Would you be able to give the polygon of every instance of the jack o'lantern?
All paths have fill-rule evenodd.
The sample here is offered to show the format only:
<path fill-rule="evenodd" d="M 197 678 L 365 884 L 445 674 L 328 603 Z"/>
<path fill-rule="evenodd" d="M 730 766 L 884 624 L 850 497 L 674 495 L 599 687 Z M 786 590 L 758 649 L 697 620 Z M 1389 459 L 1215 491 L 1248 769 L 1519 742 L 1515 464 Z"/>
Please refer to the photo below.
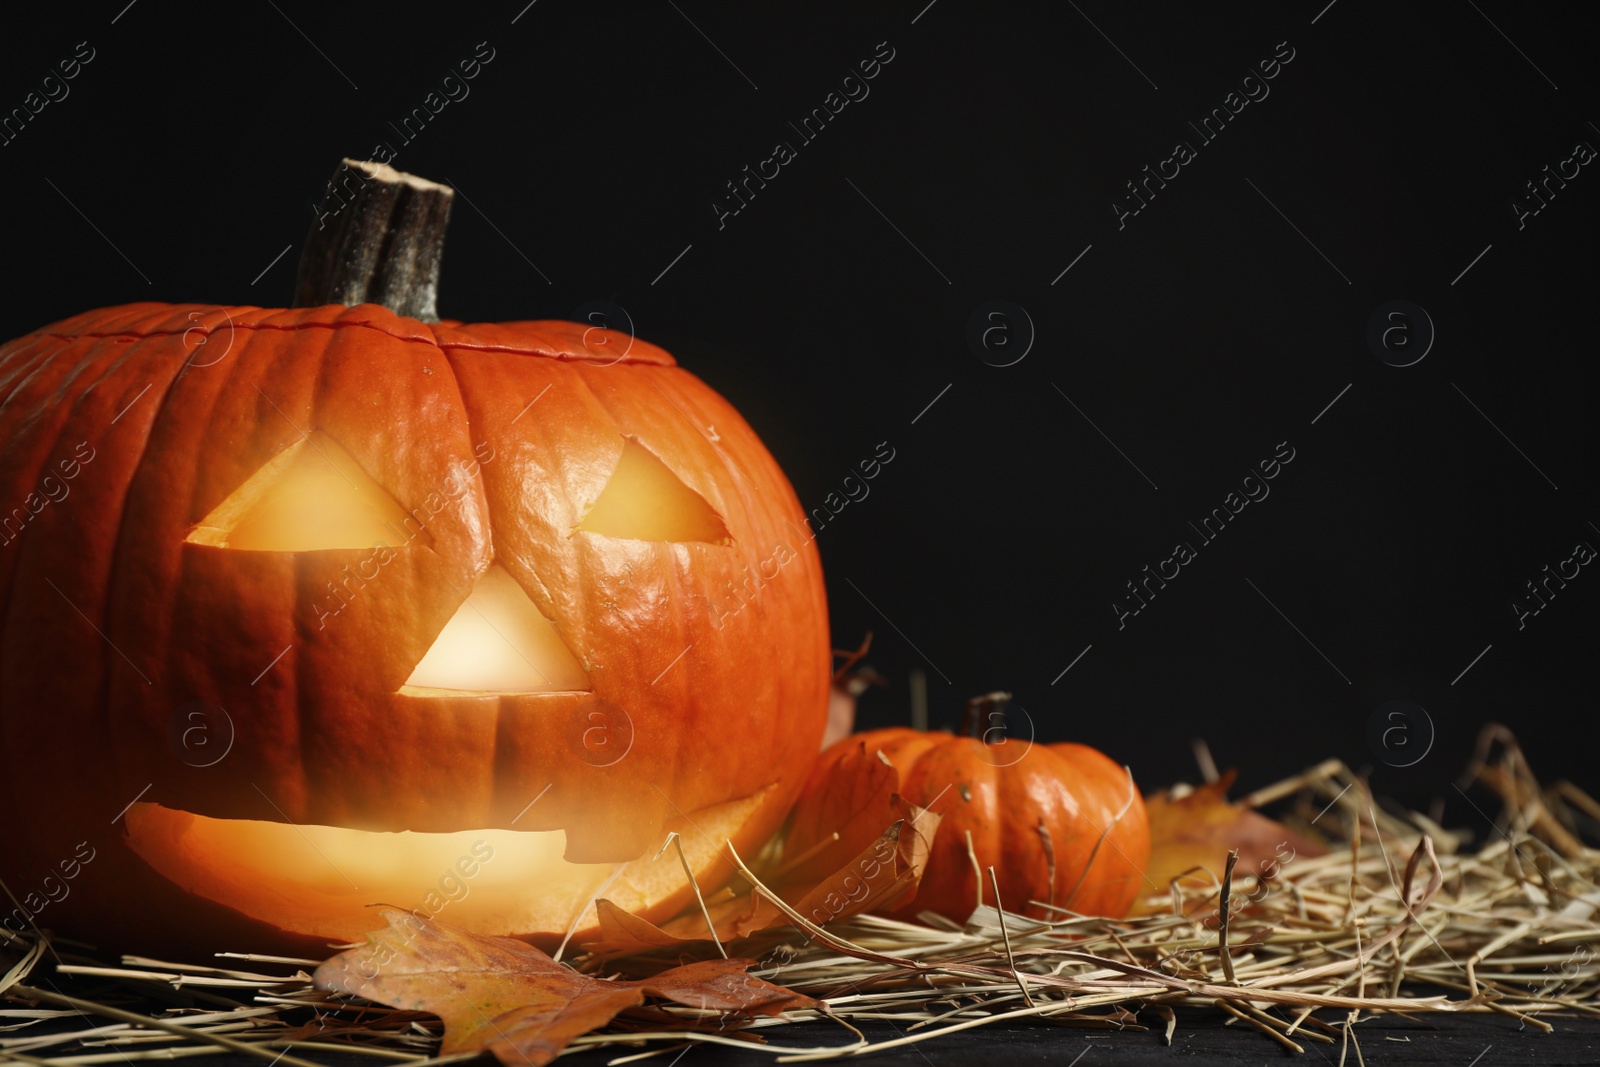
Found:
<path fill-rule="evenodd" d="M 36 925 L 121 946 L 181 952 L 276 945 L 312 951 L 372 927 L 371 903 L 399 905 L 485 931 L 552 941 L 590 926 L 596 896 L 659 918 L 693 898 L 676 851 L 655 859 L 670 830 L 707 889 L 727 874 L 725 841 L 748 853 L 773 833 L 796 794 L 825 724 L 830 662 L 820 565 L 790 484 L 739 413 L 660 349 L 612 330 L 551 321 L 475 325 L 438 321 L 431 311 L 450 190 L 379 166 L 346 162 L 348 204 L 307 243 L 295 309 L 137 304 L 85 313 L 0 347 L 0 596 L 0 800 L 9 816 L 0 874 L 16 901 L 0 908 L 8 929 Z"/>

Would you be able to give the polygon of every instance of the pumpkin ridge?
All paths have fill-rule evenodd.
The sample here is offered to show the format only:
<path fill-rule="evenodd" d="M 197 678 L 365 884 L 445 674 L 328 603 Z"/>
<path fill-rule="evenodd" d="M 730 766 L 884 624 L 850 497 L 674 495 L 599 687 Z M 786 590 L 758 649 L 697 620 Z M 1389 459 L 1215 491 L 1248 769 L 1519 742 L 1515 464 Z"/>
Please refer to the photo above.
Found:
<path fill-rule="evenodd" d="M 34 375 L 52 359 L 56 350 L 49 350 L 47 346 L 41 344 L 36 352 L 24 353 L 7 348 L 0 364 L 0 414 L 4 414 L 13 396 L 28 383 Z M 29 363 L 17 356 L 33 357 L 33 361 Z"/>
<path fill-rule="evenodd" d="M 25 531 L 19 531 L 17 550 L 19 557 L 18 562 L 12 564 L 3 584 L 3 591 L 0 595 L 0 635 L 9 630 L 10 610 L 16 594 L 20 555 L 25 546 L 22 542 Z M 57 352 L 45 352 L 23 372 L 16 375 L 0 397 L 0 414 L 9 414 L 7 409 L 16 393 L 25 388 L 30 379 L 49 363 Z M 7 766 L 11 765 L 10 755 L 5 748 L 6 731 L 0 730 L 0 759 L 4 759 Z M 19 795 L 10 791 L 7 806 L 9 811 L 20 799 Z M 59 429 L 53 438 L 53 443 L 58 444 L 62 433 Z M 105 709 L 106 724 L 109 728 L 109 709 Z M 51 450 L 45 449 L 40 453 L 46 455 L 52 454 Z M 17 779 L 15 775 L 8 775 L 8 781 Z M 14 353 L 8 350 L 5 355 L 9 356 Z M 63 422 L 70 419 L 70 413 Z"/>
<path fill-rule="evenodd" d="M 143 467 L 155 429 L 165 410 L 168 399 L 184 375 L 182 367 L 174 371 L 153 406 L 152 413 L 144 426 L 137 457 L 129 470 L 136 472 Z M 122 568 L 126 539 L 119 533 L 111 550 L 101 608 L 101 623 L 109 625 L 109 613 L 118 588 L 118 577 L 126 573 Z M 115 737 L 113 720 L 117 710 L 112 699 L 113 664 L 104 668 L 99 702 L 103 713 L 103 737 Z M 134 484 L 132 475 L 121 488 L 116 513 L 116 528 L 121 531 Z M 133 354 L 124 350 L 115 356 L 96 382 L 105 380 Z M 107 346 L 103 337 L 90 349 L 88 356 L 92 358 L 96 351 Z M 120 769 L 114 757 L 111 764 L 114 772 Z"/>
<path fill-rule="evenodd" d="M 68 375 L 56 388 L 69 384 L 89 364 L 106 359 L 101 371 L 72 398 L 72 406 L 75 410 L 96 387 L 112 376 L 128 357 L 128 353 L 101 352 L 103 345 L 98 343 L 91 346 L 79 359 L 78 371 Z M 110 554 L 104 583 L 93 619 L 74 602 L 67 601 L 99 630 L 106 624 L 115 590 L 123 544 L 119 536 Z M 132 470 L 142 465 L 154 426 L 181 373 L 174 372 L 164 387 L 142 435 Z M 107 661 L 102 667 L 98 702 L 102 712 L 102 736 L 111 737 L 113 710 L 111 696 L 114 667 Z M 9 628 L 9 619 L 18 584 L 14 577 L 7 584 L 4 599 L 0 604 L 0 633 Z M 61 348 L 47 354 L 19 380 L 5 398 L 8 402 L 35 373 L 61 354 Z M 130 492 L 130 485 L 123 485 L 117 504 L 116 525 L 120 528 Z M 70 410 L 53 435 L 58 445 L 72 418 Z M 34 334 L 60 340 L 70 345 L 77 337 L 46 334 Z"/>
<path fill-rule="evenodd" d="M 501 787 L 502 769 L 501 758 L 504 751 L 504 737 L 513 724 L 514 715 L 509 698 L 502 694 L 495 702 L 495 725 L 489 736 L 487 775 L 487 793 L 492 798 L 497 796 Z M 479 439 L 475 432 L 475 416 L 459 371 L 449 353 L 439 346 L 435 335 L 432 339 L 435 350 L 439 351 L 443 365 L 448 371 L 465 428 L 468 446 Z M 498 563 L 498 547 L 492 524 L 488 530 L 489 549 L 488 558 L 483 569 L 475 574 L 467 589 L 466 598 L 470 600 L 476 581 Z M 536 582 L 543 588 L 543 580 L 529 568 Z M 562 642 L 570 648 L 565 635 L 561 635 Z"/>
<path fill-rule="evenodd" d="M 660 384 L 650 381 L 651 386 L 667 401 L 687 423 L 705 437 L 715 453 L 735 471 L 737 485 L 731 489 L 744 514 L 751 514 L 756 505 L 750 491 L 751 475 L 711 439 L 684 407 L 670 397 Z M 722 485 L 707 485 L 707 489 L 715 494 L 715 500 L 710 495 L 704 498 L 726 525 L 730 512 L 728 496 Z M 725 413 L 707 417 L 705 409 L 699 406 L 691 394 L 679 398 L 709 425 L 714 425 L 714 421 L 723 421 L 725 426 L 733 422 Z M 687 376 L 695 386 L 705 386 L 699 378 L 685 368 L 673 366 L 671 370 L 676 370 Z M 734 541 L 730 530 L 727 544 L 732 545 Z M 798 496 L 794 501 L 799 511 Z M 747 422 L 743 428 L 749 429 Z"/>
<path fill-rule="evenodd" d="M 462 377 L 450 349 L 467 346 L 439 344 L 436 337 L 433 345 L 439 351 L 456 387 L 456 392 L 468 431 L 468 443 L 478 439 L 472 432 L 474 421 L 472 407 L 462 383 Z M 542 613 L 546 610 L 545 604 L 553 606 L 556 598 L 535 568 L 528 566 L 526 571 L 538 585 L 543 600 L 534 601 Z M 489 533 L 490 545 L 489 561 L 485 569 L 498 561 L 498 549 L 492 528 Z M 571 627 L 563 621 L 552 619 L 564 643 L 571 649 L 572 645 L 568 639 L 569 635 L 560 631 Z M 589 656 L 586 651 L 582 660 L 585 671 L 589 671 Z M 500 743 L 497 726 L 496 749 Z"/>

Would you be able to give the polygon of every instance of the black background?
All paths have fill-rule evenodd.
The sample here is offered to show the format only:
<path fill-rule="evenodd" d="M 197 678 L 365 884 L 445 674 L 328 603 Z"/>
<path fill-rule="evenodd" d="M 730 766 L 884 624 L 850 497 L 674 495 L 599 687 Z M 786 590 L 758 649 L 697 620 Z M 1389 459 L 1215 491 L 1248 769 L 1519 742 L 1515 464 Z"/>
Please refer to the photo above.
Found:
<path fill-rule="evenodd" d="M 440 312 L 469 322 L 571 316 L 586 300 L 615 299 L 638 330 L 728 397 L 760 432 L 812 510 L 885 441 L 896 458 L 819 533 L 837 647 L 877 633 L 870 661 L 892 684 L 863 698 L 863 725 L 907 721 L 909 671 L 926 671 L 934 725 L 953 723 L 970 694 L 1009 687 L 1045 739 L 1082 739 L 1131 764 L 1146 789 L 1195 775 L 1190 739 L 1201 735 L 1250 789 L 1333 755 L 1371 771 L 1376 790 L 1420 807 L 1443 797 L 1448 825 L 1488 826 L 1452 786 L 1484 721 L 1509 722 L 1541 775 L 1595 785 L 1593 642 L 1600 583 L 1587 567 L 1520 631 L 1510 601 L 1583 539 L 1600 546 L 1591 457 L 1593 250 L 1600 178 L 1589 165 L 1519 230 L 1512 199 L 1581 141 L 1600 146 L 1591 37 L 1577 7 L 1361 3 L 1005 6 L 952 1 L 772 8 L 700 3 L 314 4 L 299 0 L 219 5 L 111 1 L 9 16 L 0 108 L 11 109 L 82 40 L 95 50 L 69 88 L 0 149 L 9 266 L 0 335 L 11 337 L 88 308 L 143 300 L 279 306 L 288 300 L 299 245 L 336 161 L 391 143 L 398 167 L 457 186 Z M 1367 346 L 1368 317 L 1395 298 L 1425 307 L 1438 337 L 1421 363 L 1393 368 Z M 1025 307 L 1037 337 L 1020 363 L 989 366 L 966 341 L 974 309 L 997 298 Z M 1188 530 L 1285 440 L 1296 456 L 1212 545 Z M 485 40 L 495 57 L 408 145 L 390 128 Z M 1282 42 L 1295 56 L 1211 144 L 1189 130 Z M 811 144 L 790 130 L 883 41 L 895 55 Z M 1181 539 L 1199 555 L 1122 630 L 1110 601 Z M 1184 139 L 1198 157 L 1120 229 L 1112 201 Z M 798 156 L 720 228 L 713 203 L 784 140 Z M 1425 707 L 1436 734 L 1424 759 L 1428 731 L 1412 717 L 1387 751 L 1367 743 L 1374 710 L 1397 698 Z"/>

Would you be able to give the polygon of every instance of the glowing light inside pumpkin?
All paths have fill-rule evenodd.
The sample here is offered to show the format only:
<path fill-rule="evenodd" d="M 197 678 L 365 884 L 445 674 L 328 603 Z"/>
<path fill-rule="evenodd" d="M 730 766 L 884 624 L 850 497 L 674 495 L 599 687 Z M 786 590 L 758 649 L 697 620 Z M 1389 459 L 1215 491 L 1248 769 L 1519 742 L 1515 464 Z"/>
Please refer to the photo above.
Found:
<path fill-rule="evenodd" d="M 345 449 L 324 433 L 316 431 L 280 452 L 211 512 L 186 538 L 193 543 L 250 551 L 305 551 L 404 545 L 406 513 L 396 501 L 365 473 Z"/>
<path fill-rule="evenodd" d="M 728 545 L 732 541 L 721 518 L 699 494 L 683 483 L 657 456 L 628 436 L 611 478 L 576 530 L 622 538 L 665 541 L 699 541 Z"/>
<path fill-rule="evenodd" d="M 368 904 L 383 903 L 409 908 L 484 932 L 507 934 L 566 929 L 581 918 L 602 886 L 606 897 L 628 910 L 641 910 L 689 886 L 674 852 L 653 860 L 654 851 L 625 865 L 569 863 L 563 859 L 566 831 L 470 830 L 452 833 L 372 832 L 322 825 L 215 819 L 139 801 L 126 814 L 128 843 L 154 870 L 187 891 L 292 932 L 355 941 L 380 924 Z M 665 827 L 680 830 L 691 868 L 705 881 L 721 842 L 735 836 L 767 793 L 762 793 L 698 811 Z"/>
<path fill-rule="evenodd" d="M 551 624 L 516 581 L 500 564 L 494 564 L 480 577 L 467 601 L 456 611 L 412 673 L 401 692 L 408 695 L 440 695 L 441 691 L 488 693 L 529 693 L 587 691 L 590 687 L 587 675 Z"/>

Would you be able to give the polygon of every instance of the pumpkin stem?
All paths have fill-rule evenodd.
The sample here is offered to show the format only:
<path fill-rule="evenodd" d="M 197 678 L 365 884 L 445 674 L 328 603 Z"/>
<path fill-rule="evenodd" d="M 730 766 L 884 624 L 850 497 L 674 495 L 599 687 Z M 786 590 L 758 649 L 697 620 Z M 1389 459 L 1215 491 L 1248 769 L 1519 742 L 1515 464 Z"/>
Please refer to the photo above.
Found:
<path fill-rule="evenodd" d="M 427 322 L 438 322 L 436 304 L 443 240 L 455 191 L 449 187 L 407 174 L 381 163 L 344 159 L 328 184 L 328 193 L 304 244 L 298 270 L 293 307 L 379 303 L 395 313 Z"/>
<path fill-rule="evenodd" d="M 1004 707 L 1012 700 L 1012 694 L 1004 691 L 997 691 L 969 699 L 963 717 L 960 732 L 963 736 L 978 738 L 984 737 L 991 728 L 1004 725 Z M 992 716 L 999 716 L 1001 720 L 997 723 L 992 721 Z"/>

